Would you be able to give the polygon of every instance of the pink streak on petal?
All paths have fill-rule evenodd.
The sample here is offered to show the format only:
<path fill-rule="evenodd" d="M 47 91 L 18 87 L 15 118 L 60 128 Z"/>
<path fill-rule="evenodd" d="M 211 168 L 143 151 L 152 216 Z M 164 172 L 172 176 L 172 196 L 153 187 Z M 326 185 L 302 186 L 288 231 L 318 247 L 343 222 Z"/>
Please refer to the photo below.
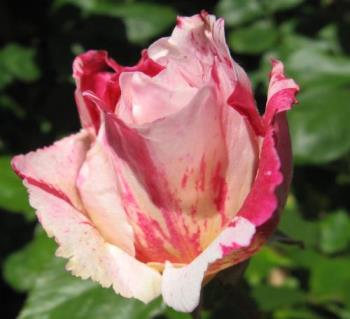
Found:
<path fill-rule="evenodd" d="M 76 189 L 75 184 L 79 170 L 85 159 L 86 153 L 90 144 L 90 135 L 84 130 L 79 133 L 72 135 L 61 140 L 48 147 L 43 148 L 25 155 L 21 155 L 15 156 L 12 160 L 12 166 L 14 170 L 21 178 L 26 180 L 31 184 L 38 186 L 72 204 L 78 209 L 82 208 L 80 197 Z M 65 169 L 61 170 L 63 166 Z"/>

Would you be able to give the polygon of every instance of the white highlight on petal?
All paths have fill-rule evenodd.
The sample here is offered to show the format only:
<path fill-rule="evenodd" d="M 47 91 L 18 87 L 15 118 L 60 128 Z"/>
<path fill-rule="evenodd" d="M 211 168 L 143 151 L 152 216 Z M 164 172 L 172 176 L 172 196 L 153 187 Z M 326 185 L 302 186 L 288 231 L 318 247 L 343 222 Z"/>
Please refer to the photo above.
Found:
<path fill-rule="evenodd" d="M 199 302 L 202 282 L 208 266 L 223 257 L 223 246 L 227 246 L 238 245 L 246 248 L 250 243 L 255 233 L 255 225 L 248 220 L 242 217 L 235 217 L 233 226 L 228 227 L 210 244 L 206 250 L 188 265 L 182 268 L 174 268 L 171 263 L 166 262 L 165 269 L 163 273 L 162 288 L 162 293 L 165 303 L 178 311 L 187 312 L 193 311 Z"/>

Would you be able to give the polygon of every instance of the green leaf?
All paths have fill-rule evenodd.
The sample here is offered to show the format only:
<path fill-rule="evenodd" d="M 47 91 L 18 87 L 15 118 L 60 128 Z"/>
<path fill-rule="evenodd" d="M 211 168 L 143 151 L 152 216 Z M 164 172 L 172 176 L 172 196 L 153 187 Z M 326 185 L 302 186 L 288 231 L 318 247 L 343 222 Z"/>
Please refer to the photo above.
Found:
<path fill-rule="evenodd" d="M 264 12 L 259 1 L 255 0 L 221 0 L 218 4 L 215 11 L 216 11 L 217 16 L 224 17 L 226 25 L 231 26 L 236 26 L 248 22 L 252 21 L 255 19 L 264 15 Z"/>
<path fill-rule="evenodd" d="M 35 50 L 32 48 L 27 48 L 15 43 L 10 43 L 0 50 L 0 88 L 2 88 L 9 84 L 13 81 L 17 79 L 26 82 L 30 82 L 34 81 L 38 79 L 40 75 L 40 71 L 34 61 L 35 54 Z"/>
<path fill-rule="evenodd" d="M 38 277 L 18 318 L 23 319 L 60 319 L 64 318 L 75 319 L 117 318 L 120 319 L 147 319 L 160 312 L 162 308 L 160 300 L 158 299 L 151 303 L 146 305 L 134 299 L 126 299 L 116 294 L 110 289 L 103 288 L 89 280 L 84 280 L 74 277 L 63 269 L 65 261 L 58 258 L 53 258 L 51 263 L 47 264 L 45 270 Z"/>
<path fill-rule="evenodd" d="M 310 285 L 313 298 L 320 302 L 333 301 L 344 302 L 348 298 L 350 283 L 350 258 L 334 258 L 330 259 L 322 258 L 324 259 L 315 260 L 311 267 Z"/>
<path fill-rule="evenodd" d="M 3 94 L 1 94 L 0 97 L 0 108 L 11 112 L 17 116 L 17 117 L 22 119 L 25 117 L 26 113 L 25 111 L 14 99 L 7 95 Z"/>
<path fill-rule="evenodd" d="M 350 59 L 342 56 L 328 54 L 321 49 L 322 42 L 319 42 L 319 47 L 310 46 L 299 50 L 289 55 L 289 56 L 286 62 L 286 66 L 289 76 L 294 77 L 301 86 L 303 88 L 317 85 L 338 86 L 342 84 L 350 84 Z"/>
<path fill-rule="evenodd" d="M 302 307 L 298 307 L 296 310 L 295 308 L 279 309 L 275 310 L 273 316 L 274 319 L 321 319 L 321 317 L 314 313 L 309 309 Z"/>
<path fill-rule="evenodd" d="M 137 44 L 143 44 L 165 31 L 176 23 L 176 12 L 172 7 L 165 5 L 142 2 L 121 2 L 90 0 L 85 2 L 80 0 L 63 0 L 56 2 L 56 7 L 67 3 L 78 6 L 86 13 L 120 18 L 125 22 L 127 37 L 130 42 Z"/>
<path fill-rule="evenodd" d="M 256 54 L 261 53 L 272 47 L 275 43 L 277 39 L 278 35 L 277 29 L 270 20 L 262 20 L 243 28 L 232 30 L 229 36 L 229 43 L 234 52 L 241 53 Z"/>
<path fill-rule="evenodd" d="M 281 255 L 270 247 L 264 246 L 257 254 L 252 257 L 247 270 L 245 273 L 245 277 L 251 285 L 256 285 L 261 283 L 268 276 L 270 272 L 273 267 L 284 267 L 291 266 L 292 262 L 289 258 Z"/>
<path fill-rule="evenodd" d="M 26 192 L 21 180 L 17 177 L 13 171 L 12 171 L 10 163 L 11 159 L 9 156 L 0 156 L 0 207 L 6 210 L 16 212 L 23 213 L 28 220 L 32 220 L 34 217 L 33 209 L 29 205 L 27 192 Z"/>
<path fill-rule="evenodd" d="M 167 319 L 190 319 L 193 317 L 190 314 L 186 313 L 180 313 L 170 308 L 167 308 L 165 315 Z M 203 315 L 201 314 L 203 318 L 204 319 Z"/>
<path fill-rule="evenodd" d="M 350 219 L 348 215 L 345 211 L 341 210 L 326 216 L 321 223 L 321 233 L 320 248 L 326 253 L 336 253 L 346 249 L 350 241 Z"/>
<path fill-rule="evenodd" d="M 253 288 L 252 293 L 253 296 L 256 301 L 261 309 L 265 311 L 270 311 L 284 307 L 289 307 L 296 304 L 305 302 L 305 294 L 301 291 L 295 289 L 284 287 L 273 287 L 265 285 L 260 285 Z"/>
<path fill-rule="evenodd" d="M 33 287 L 37 279 L 50 261 L 54 258 L 54 253 L 56 245 L 53 240 L 49 239 L 44 231 L 40 228 L 38 228 L 34 240 L 28 244 L 22 249 L 14 253 L 7 258 L 4 264 L 4 278 L 13 288 L 19 291 L 26 291 Z"/>
<path fill-rule="evenodd" d="M 298 97 L 300 104 L 289 113 L 289 118 L 292 137 L 293 148 L 296 161 L 300 164 L 309 163 L 320 164 L 328 162 L 339 158 L 350 150 L 350 127 L 348 121 L 350 114 L 350 109 L 349 105 L 350 97 L 350 93 L 349 89 L 333 88 L 330 86 L 322 86 L 305 89 Z"/>
<path fill-rule="evenodd" d="M 299 240 L 303 241 L 306 247 L 314 246 L 318 243 L 319 237 L 319 229 L 317 224 L 313 222 L 308 221 L 304 219 L 299 211 L 299 209 L 295 199 L 291 194 L 288 198 L 286 206 L 281 216 L 281 220 L 279 225 L 279 229 L 295 240 Z"/>
<path fill-rule="evenodd" d="M 278 0 L 263 0 L 263 7 L 270 12 L 275 12 L 290 9 L 297 6 L 303 2 L 305 0 L 282 0 L 284 1 Z"/>

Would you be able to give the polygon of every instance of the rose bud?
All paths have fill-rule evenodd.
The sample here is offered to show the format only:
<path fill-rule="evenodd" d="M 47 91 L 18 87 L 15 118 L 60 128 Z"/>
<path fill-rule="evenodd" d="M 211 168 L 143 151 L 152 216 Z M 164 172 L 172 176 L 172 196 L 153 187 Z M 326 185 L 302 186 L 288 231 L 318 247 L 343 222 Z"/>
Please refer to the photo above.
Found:
<path fill-rule="evenodd" d="M 56 255 L 68 259 L 67 270 L 84 279 L 90 278 L 105 287 L 112 286 L 116 293 L 148 302 L 161 295 L 166 303 L 178 311 L 191 312 L 198 304 L 202 285 L 220 271 L 246 260 L 264 244 L 276 227 L 281 209 L 285 202 L 291 178 L 291 149 L 286 112 L 293 105 L 298 87 L 294 81 L 285 77 L 282 62 L 273 61 L 265 113 L 261 116 L 257 109 L 249 80 L 244 70 L 231 58 L 224 36 L 224 21 L 204 12 L 191 17 L 179 17 L 171 37 L 159 39 L 143 52 L 140 62 L 132 67 L 122 67 L 103 51 L 89 51 L 77 57 L 73 65 L 76 84 L 76 99 L 83 130 L 42 149 L 14 157 L 12 165 L 29 191 L 30 203 L 35 209 L 39 220 L 48 235 L 54 237 L 59 246 Z"/>

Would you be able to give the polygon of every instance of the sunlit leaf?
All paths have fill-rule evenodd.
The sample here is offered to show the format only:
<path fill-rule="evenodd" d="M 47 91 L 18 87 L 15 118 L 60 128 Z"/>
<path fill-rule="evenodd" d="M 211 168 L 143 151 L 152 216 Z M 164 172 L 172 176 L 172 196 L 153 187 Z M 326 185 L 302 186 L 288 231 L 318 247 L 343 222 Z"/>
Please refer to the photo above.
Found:
<path fill-rule="evenodd" d="M 262 16 L 264 13 L 263 9 L 260 4 L 258 0 L 238 0 L 234 1 L 230 0 L 221 0 L 218 4 L 216 10 L 216 14 L 224 18 L 226 25 L 235 26 L 247 22 L 251 21 L 258 17 Z"/>
<path fill-rule="evenodd" d="M 298 163 L 315 163 L 319 164 L 334 160 L 340 157 L 350 150 L 350 127 L 348 120 L 350 113 L 349 100 L 350 102 L 350 92 L 348 89 L 334 88 L 331 86 L 318 86 L 303 90 L 298 97 L 300 104 L 289 113 L 289 118 L 292 137 L 293 147 L 295 158 Z"/>
<path fill-rule="evenodd" d="M 311 273 L 310 282 L 311 292 L 316 299 L 324 302 L 329 300 L 338 301 L 344 301 L 347 297 L 349 293 L 350 281 L 350 258 L 334 258 L 328 259 L 324 258 L 315 262 L 311 267 Z"/>
<path fill-rule="evenodd" d="M 241 53 L 256 54 L 261 53 L 273 46 L 276 40 L 278 35 L 277 28 L 273 25 L 271 21 L 267 20 L 263 20 L 255 23 L 246 27 L 238 29 L 234 29 L 230 34 L 229 39 L 229 43 L 234 52 Z"/>
<path fill-rule="evenodd" d="M 162 309 L 161 302 L 159 299 L 151 303 L 146 305 L 134 299 L 126 299 L 116 294 L 110 289 L 103 288 L 89 280 L 82 280 L 73 276 L 64 269 L 65 260 L 57 258 L 53 258 L 51 262 L 46 265 L 46 269 L 38 277 L 18 318 L 21 319 L 37 319 L 41 318 L 50 319 L 63 319 L 61 318 L 80 319 L 114 318 L 123 319 L 144 319 L 151 318 Z"/>

